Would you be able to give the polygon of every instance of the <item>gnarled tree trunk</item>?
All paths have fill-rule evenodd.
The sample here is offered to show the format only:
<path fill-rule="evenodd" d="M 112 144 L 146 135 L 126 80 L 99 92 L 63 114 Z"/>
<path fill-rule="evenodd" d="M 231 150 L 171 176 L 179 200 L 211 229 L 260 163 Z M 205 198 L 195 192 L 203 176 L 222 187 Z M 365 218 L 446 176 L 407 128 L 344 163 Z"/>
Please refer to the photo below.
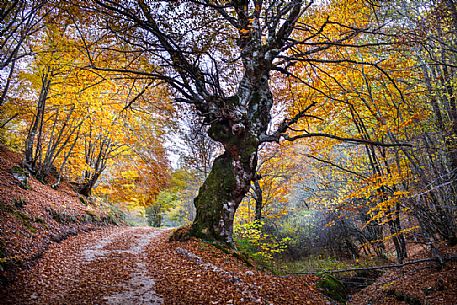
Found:
<path fill-rule="evenodd" d="M 261 136 L 265 134 L 270 120 L 270 112 L 272 105 L 272 95 L 268 83 L 268 70 L 257 70 L 248 68 L 236 96 L 227 98 L 223 101 L 226 111 L 222 111 L 224 118 L 213 121 L 208 131 L 209 136 L 214 140 L 223 144 L 225 152 L 214 161 L 212 169 L 194 201 L 197 212 L 196 218 L 192 226 L 191 234 L 201 238 L 220 241 L 232 245 L 233 241 L 233 225 L 235 213 L 240 203 L 250 188 L 251 181 L 256 177 L 257 155 Z"/>

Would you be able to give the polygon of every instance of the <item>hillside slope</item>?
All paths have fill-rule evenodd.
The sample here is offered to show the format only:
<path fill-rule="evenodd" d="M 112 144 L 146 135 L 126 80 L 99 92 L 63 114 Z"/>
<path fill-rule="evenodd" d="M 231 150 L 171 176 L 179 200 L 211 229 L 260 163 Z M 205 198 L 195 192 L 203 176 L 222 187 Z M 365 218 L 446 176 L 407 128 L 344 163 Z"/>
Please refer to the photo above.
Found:
<path fill-rule="evenodd" d="M 104 225 L 117 223 L 118 215 L 108 206 L 95 206 L 74 192 L 69 184 L 63 182 L 57 190 L 31 177 L 28 178 L 27 187 L 21 186 L 21 182 L 12 175 L 20 170 L 21 156 L 9 150 L 3 146 L 0 146 L 0 286 L 12 280 L 17 269 L 31 264 L 45 252 L 50 243 L 62 241 L 71 235 L 75 235 L 82 231 L 89 231 Z"/>

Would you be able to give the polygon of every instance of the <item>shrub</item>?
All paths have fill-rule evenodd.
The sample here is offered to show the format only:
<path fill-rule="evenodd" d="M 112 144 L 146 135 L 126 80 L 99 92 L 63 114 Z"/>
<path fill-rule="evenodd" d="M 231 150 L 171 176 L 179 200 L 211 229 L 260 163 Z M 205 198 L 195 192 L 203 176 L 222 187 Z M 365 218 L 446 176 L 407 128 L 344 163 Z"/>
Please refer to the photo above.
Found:
<path fill-rule="evenodd" d="M 279 240 L 274 238 L 272 235 L 267 234 L 263 231 L 264 221 L 253 221 L 255 222 L 235 226 L 234 232 L 235 234 L 235 241 L 239 250 L 258 260 L 264 260 L 268 261 L 272 260 L 275 255 L 282 253 L 287 249 L 288 243 L 292 239 L 286 237 Z"/>

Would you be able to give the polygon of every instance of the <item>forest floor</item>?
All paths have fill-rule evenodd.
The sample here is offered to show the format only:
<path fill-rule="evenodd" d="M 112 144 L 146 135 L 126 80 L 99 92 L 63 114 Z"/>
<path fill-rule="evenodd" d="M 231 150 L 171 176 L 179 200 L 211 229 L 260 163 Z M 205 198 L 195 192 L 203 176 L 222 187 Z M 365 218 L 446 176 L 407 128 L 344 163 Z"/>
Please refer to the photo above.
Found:
<path fill-rule="evenodd" d="M 212 245 L 195 239 L 185 242 L 169 242 L 171 229 L 158 229 L 143 227 L 111 226 L 70 237 L 59 243 L 53 243 L 46 252 L 33 266 L 20 270 L 16 275 L 16 279 L 0 293 L 0 305 L 87 304 L 131 304 L 139 305 L 180 304 L 337 304 L 322 295 L 316 287 L 317 277 L 311 275 L 282 277 L 259 271 L 230 254 L 225 253 Z M 407 266 L 399 270 L 388 271 L 373 284 L 354 295 L 347 304 L 362 305 L 398 304 L 415 305 L 455 305 L 457 298 L 457 263 L 451 262 L 439 269 L 434 263 Z"/>
<path fill-rule="evenodd" d="M 333 304 L 314 288 L 317 277 L 307 276 L 286 278 L 270 275 L 250 268 L 238 259 L 208 244 L 195 240 L 184 242 L 167 242 L 171 231 L 142 227 L 111 227 L 70 237 L 61 243 L 53 244 L 44 255 L 33 267 L 19 272 L 14 283 L 9 286 L 6 295 L 0 298 L 4 304 L 200 304 Z"/>

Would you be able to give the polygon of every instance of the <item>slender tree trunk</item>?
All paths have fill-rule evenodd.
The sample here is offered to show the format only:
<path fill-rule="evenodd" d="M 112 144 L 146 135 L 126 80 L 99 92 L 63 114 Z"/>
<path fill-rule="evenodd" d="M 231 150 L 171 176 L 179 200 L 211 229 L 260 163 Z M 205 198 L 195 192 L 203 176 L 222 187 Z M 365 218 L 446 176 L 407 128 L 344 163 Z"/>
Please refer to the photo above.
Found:
<path fill-rule="evenodd" d="M 78 128 L 78 131 L 69 149 L 64 155 L 63 161 L 58 171 L 58 175 L 57 180 L 52 186 L 53 188 L 57 188 L 60 185 L 63 171 L 74 148 L 79 138 L 81 123 Z"/>
<path fill-rule="evenodd" d="M 400 240 L 404 237 L 401 235 L 396 235 L 399 231 L 394 220 L 392 220 L 388 222 L 389 228 L 392 235 L 392 237 L 394 244 L 398 263 L 402 264 L 405 257 L 406 259 L 406 245 Z"/>
<path fill-rule="evenodd" d="M 262 190 L 258 179 L 255 179 L 254 183 L 255 201 L 255 220 L 257 221 L 261 221 L 262 219 L 262 203 L 263 199 Z"/>
<path fill-rule="evenodd" d="M 1 106 L 6 102 L 6 98 L 11 82 L 15 68 L 16 60 L 13 60 L 11 64 L 10 70 L 7 78 L 2 92 L 0 96 L 0 106 Z M 14 52 L 17 53 L 17 52 L 18 51 Z"/>
<path fill-rule="evenodd" d="M 18 115 L 20 114 L 16 113 L 14 115 L 8 118 L 3 122 L 0 125 L 0 129 L 3 129 L 6 125 L 17 117 L 18 117 Z"/>
<path fill-rule="evenodd" d="M 51 83 L 47 73 L 43 77 L 43 81 L 37 105 L 37 112 L 33 120 L 32 125 L 28 133 L 25 145 L 24 165 L 31 171 L 33 172 L 36 170 L 35 165 L 36 158 L 39 153 L 39 147 L 36 148 L 34 157 L 34 146 L 35 140 L 37 136 L 38 131 L 43 122 L 42 121 L 44 116 L 45 106 L 46 101 Z"/>

